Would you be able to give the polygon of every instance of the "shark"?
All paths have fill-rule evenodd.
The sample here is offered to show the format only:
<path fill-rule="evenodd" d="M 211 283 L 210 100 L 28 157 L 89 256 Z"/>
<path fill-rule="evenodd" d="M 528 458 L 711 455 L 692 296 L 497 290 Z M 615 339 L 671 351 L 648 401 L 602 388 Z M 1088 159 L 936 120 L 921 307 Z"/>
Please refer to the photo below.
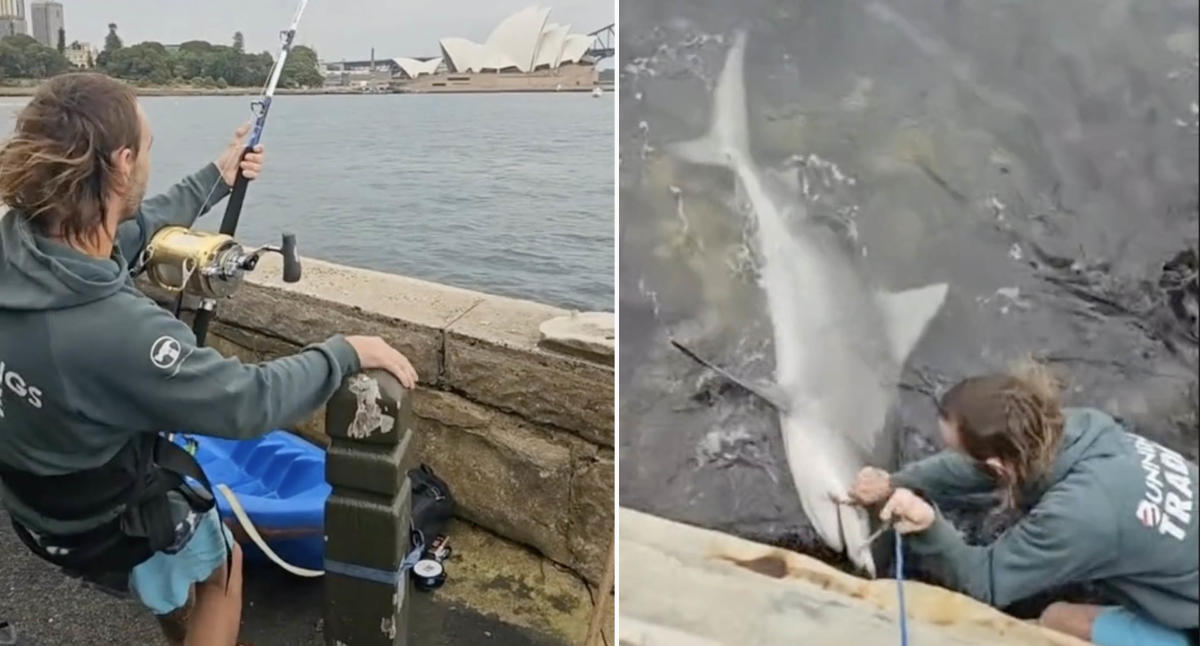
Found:
<path fill-rule="evenodd" d="M 745 78 L 746 30 L 736 31 L 713 90 L 709 130 L 699 138 L 668 145 L 667 152 L 684 163 L 723 168 L 735 174 L 740 197 L 754 219 L 759 283 L 764 292 L 773 335 L 775 360 L 773 383 L 757 384 L 730 374 L 677 345 L 681 350 L 766 400 L 777 410 L 787 464 L 804 513 L 823 542 L 874 577 L 876 570 L 871 549 L 871 520 L 865 509 L 841 503 L 860 469 L 869 464 L 895 399 L 903 365 L 944 303 L 948 288 L 944 282 L 895 292 L 873 288 L 829 229 L 812 219 L 785 175 L 760 166 L 751 152 Z"/>

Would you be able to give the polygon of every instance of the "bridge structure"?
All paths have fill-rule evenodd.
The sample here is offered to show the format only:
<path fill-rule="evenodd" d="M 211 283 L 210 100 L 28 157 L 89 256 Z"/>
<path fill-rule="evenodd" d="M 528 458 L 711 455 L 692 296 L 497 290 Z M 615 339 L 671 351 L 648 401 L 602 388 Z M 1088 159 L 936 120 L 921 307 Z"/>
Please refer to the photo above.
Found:
<path fill-rule="evenodd" d="M 601 60 L 614 57 L 616 44 L 615 25 L 610 23 L 610 24 L 587 34 L 594 38 L 591 46 L 587 52 L 587 56 L 598 62 Z"/>

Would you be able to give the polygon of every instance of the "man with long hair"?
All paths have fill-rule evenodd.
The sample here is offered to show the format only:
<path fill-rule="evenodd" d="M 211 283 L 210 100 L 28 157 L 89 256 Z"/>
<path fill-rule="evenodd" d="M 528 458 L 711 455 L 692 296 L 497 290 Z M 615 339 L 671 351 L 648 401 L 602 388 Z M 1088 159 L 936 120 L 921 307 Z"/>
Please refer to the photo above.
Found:
<path fill-rule="evenodd" d="M 948 450 L 908 466 L 893 475 L 872 467 L 861 471 L 850 496 L 865 505 L 883 504 L 880 517 L 907 536 L 906 545 L 933 564 L 949 585 L 999 608 L 1059 585 L 1093 581 L 1120 602 L 1116 606 L 1052 603 L 1041 616 L 1041 624 L 1103 646 L 1187 646 L 1195 643 L 1200 617 L 1200 564 L 1197 503 L 1197 466 L 1168 448 L 1125 430 L 1111 416 L 1092 408 L 1063 408 L 1058 401 L 1062 383 L 1043 365 L 1025 361 L 1010 373 L 966 378 L 946 393 L 939 402 L 939 426 Z M 1023 511 L 1023 518 L 989 545 L 968 545 L 934 507 L 988 492 L 997 493 L 1002 505 Z"/>
<path fill-rule="evenodd" d="M 191 330 L 137 290 L 129 271 L 157 231 L 168 225 L 189 226 L 229 193 L 238 173 L 257 178 L 264 160 L 261 146 L 242 158 L 245 126 L 219 158 L 158 196 L 143 201 L 149 176 L 152 135 L 149 123 L 130 86 L 100 74 L 69 74 L 47 81 L 18 116 L 15 132 L 0 150 L 0 199 L 10 209 L 0 216 L 0 495 L 19 536 L 35 554 L 96 585 L 119 594 L 131 593 L 158 617 L 171 644 L 235 644 L 241 614 L 241 554 L 217 515 L 210 493 L 194 490 L 183 478 L 194 465 L 160 434 L 178 430 L 230 438 L 250 438 L 303 419 L 325 403 L 346 377 L 366 368 L 385 369 L 411 389 L 418 377 L 406 358 L 377 337 L 334 337 L 277 360 L 251 365 L 198 345 Z"/>

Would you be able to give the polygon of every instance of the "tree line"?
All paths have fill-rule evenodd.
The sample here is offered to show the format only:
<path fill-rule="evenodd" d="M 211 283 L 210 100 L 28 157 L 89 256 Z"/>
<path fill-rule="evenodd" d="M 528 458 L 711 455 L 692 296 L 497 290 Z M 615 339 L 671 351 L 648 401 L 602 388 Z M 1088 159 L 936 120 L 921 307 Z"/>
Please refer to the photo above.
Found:
<path fill-rule="evenodd" d="M 188 41 L 170 49 L 158 42 L 144 42 L 126 47 L 117 33 L 117 25 L 110 23 L 103 50 L 89 64 L 94 70 L 140 85 L 186 85 L 221 88 L 230 86 L 247 87 L 265 85 L 275 60 L 270 52 L 252 54 L 245 51 L 244 38 L 240 32 L 235 34 L 231 45 L 219 45 L 199 40 Z M 0 78 L 42 79 L 72 70 L 73 66 L 65 56 L 65 34 L 60 31 L 58 48 L 46 47 L 28 35 L 14 35 L 0 39 Z M 316 52 L 309 47 L 294 46 L 281 73 L 279 85 L 286 88 L 319 86 L 323 84 Z"/>

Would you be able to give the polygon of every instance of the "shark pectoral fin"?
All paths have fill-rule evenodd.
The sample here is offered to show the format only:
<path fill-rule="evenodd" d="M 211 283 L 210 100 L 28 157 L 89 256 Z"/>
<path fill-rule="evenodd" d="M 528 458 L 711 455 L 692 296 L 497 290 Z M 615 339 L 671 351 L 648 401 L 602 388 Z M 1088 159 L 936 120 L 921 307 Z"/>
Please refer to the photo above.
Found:
<path fill-rule="evenodd" d="M 732 374 L 723 368 L 701 357 L 678 341 L 671 339 L 670 343 L 690 358 L 721 376 L 725 379 L 758 397 L 777 410 L 780 414 L 784 414 L 788 411 L 787 400 L 782 390 L 775 384 L 753 384 Z"/>
<path fill-rule="evenodd" d="M 904 362 L 922 336 L 928 324 L 937 313 L 944 301 L 948 287 L 944 282 L 919 288 L 894 293 L 880 292 L 875 295 L 883 315 L 892 353 L 897 362 Z"/>

